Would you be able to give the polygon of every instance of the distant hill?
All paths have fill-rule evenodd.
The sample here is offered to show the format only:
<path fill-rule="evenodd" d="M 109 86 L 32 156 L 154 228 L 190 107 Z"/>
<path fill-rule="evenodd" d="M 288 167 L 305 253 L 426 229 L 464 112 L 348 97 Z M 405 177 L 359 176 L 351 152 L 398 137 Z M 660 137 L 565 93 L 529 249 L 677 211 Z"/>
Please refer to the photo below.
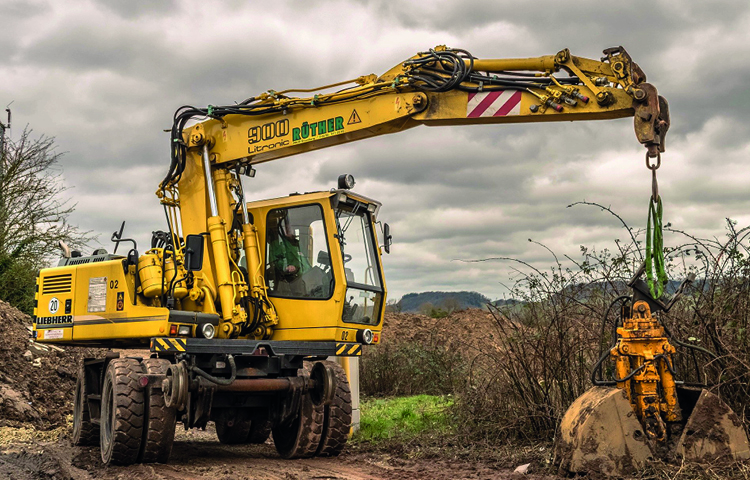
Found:
<path fill-rule="evenodd" d="M 524 301 L 514 299 L 510 298 L 512 299 L 499 299 L 492 302 L 496 307 L 515 305 L 524 303 Z"/>
<path fill-rule="evenodd" d="M 469 308 L 484 308 L 486 304 L 492 302 L 489 298 L 477 292 L 462 291 L 456 292 L 433 292 L 411 293 L 404 295 L 398 303 L 402 312 L 419 312 L 422 305 L 430 303 L 433 307 L 446 309 L 461 310 Z"/>
<path fill-rule="evenodd" d="M 436 309 L 441 309 L 445 311 L 457 311 L 469 308 L 485 308 L 487 303 L 492 303 L 497 306 L 513 305 L 525 302 L 521 300 L 512 299 L 502 299 L 493 301 L 480 293 L 471 291 L 445 292 L 431 291 L 419 293 L 411 293 L 404 295 L 396 305 L 398 311 L 404 312 L 421 313 L 421 307 L 427 304 Z M 612 295 L 619 293 L 630 294 L 630 290 L 625 281 L 614 281 L 613 283 L 603 282 L 597 282 L 586 285 L 577 285 L 569 287 L 571 289 L 565 293 L 584 301 L 597 292 Z M 677 280 L 671 280 L 666 284 L 665 293 L 670 296 L 674 294 L 681 282 Z M 692 288 L 699 288 L 700 281 L 696 281 Z"/>

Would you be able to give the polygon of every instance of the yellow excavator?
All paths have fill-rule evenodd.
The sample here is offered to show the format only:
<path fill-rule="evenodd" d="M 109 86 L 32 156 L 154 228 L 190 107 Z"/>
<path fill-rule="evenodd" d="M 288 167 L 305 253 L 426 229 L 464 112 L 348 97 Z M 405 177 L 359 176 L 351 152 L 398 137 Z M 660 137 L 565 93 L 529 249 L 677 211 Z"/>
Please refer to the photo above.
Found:
<path fill-rule="evenodd" d="M 352 175 L 341 175 L 335 189 L 247 203 L 242 178 L 255 176 L 255 166 L 266 161 L 420 126 L 466 125 L 609 119 L 633 116 L 637 140 L 647 148 L 646 158 L 660 158 L 669 124 L 668 105 L 622 47 L 606 49 L 601 61 L 574 56 L 566 49 L 554 55 L 519 59 L 479 59 L 463 50 L 440 46 L 412 57 L 379 76 L 371 75 L 311 90 L 268 91 L 232 105 L 177 109 L 170 135 L 171 163 L 156 193 L 165 212 L 166 230 L 153 233 L 150 248 L 141 254 L 135 241 L 124 237 L 124 225 L 112 235 L 114 253 L 98 250 L 87 256 L 66 249 L 57 267 L 42 270 L 38 276 L 33 335 L 38 342 L 123 349 L 150 349 L 149 358 L 128 357 L 116 352 L 83 361 L 75 393 L 73 439 L 76 444 L 99 444 L 104 463 L 167 462 L 177 421 L 187 428 L 202 428 L 214 420 L 219 440 L 225 443 L 265 442 L 271 432 L 277 450 L 285 459 L 338 454 L 349 437 L 352 409 L 347 369 L 329 359 L 360 356 L 363 346 L 380 342 L 386 292 L 381 256 L 392 245 L 388 224 L 383 224 L 380 240 L 377 232 L 380 203 L 352 191 Z M 614 415 L 633 419 L 631 427 L 641 429 L 656 416 L 640 407 L 641 374 L 655 366 L 660 374 L 650 401 L 675 406 L 663 372 L 668 362 L 646 358 L 634 376 L 620 360 L 622 375 L 611 395 L 627 402 L 614 401 Z M 621 341 L 643 351 L 641 323 L 623 323 Z M 575 426 L 561 451 L 573 458 L 585 446 Z M 660 333 L 657 310 L 641 311 L 637 300 L 632 311 L 653 324 L 645 336 Z M 599 428 L 593 415 L 579 407 L 576 418 L 590 418 L 589 432 Z M 686 421 L 688 408 L 664 421 Z M 576 472 L 583 464 L 568 460 L 564 467 Z M 613 446 L 605 455 L 632 455 Z M 641 444 L 651 449 L 652 438 L 645 434 Z M 584 467 L 599 457 L 587 455 Z"/>

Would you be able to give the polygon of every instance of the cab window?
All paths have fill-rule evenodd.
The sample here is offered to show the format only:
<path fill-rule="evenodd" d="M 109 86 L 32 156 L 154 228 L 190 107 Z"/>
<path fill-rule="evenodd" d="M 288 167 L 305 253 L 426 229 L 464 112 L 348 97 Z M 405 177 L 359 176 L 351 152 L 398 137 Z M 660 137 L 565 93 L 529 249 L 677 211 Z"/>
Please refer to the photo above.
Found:
<path fill-rule="evenodd" d="M 297 207 L 270 210 L 267 216 L 266 231 L 266 256 L 265 273 L 270 295 L 278 297 L 313 299 L 328 299 L 332 295 L 334 284 L 329 251 L 323 217 L 323 211 L 321 205 L 308 205 Z"/>
<path fill-rule="evenodd" d="M 368 211 L 359 204 L 353 205 L 342 205 L 336 214 L 338 235 L 345 271 L 345 277 L 347 286 L 342 318 L 343 322 L 371 325 L 378 325 L 384 298 L 384 290 L 380 275 L 378 256 L 372 230 L 372 220 Z"/>

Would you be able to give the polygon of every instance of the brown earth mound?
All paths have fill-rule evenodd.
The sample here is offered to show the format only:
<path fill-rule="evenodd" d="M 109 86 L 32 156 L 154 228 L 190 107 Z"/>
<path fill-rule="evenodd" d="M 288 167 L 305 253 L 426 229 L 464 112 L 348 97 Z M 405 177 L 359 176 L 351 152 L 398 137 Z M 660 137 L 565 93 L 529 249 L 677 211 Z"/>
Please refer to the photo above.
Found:
<path fill-rule="evenodd" d="M 72 403 L 78 365 L 84 357 L 101 355 L 101 350 L 76 348 L 57 349 L 30 342 L 31 318 L 6 303 L 0 301 L 0 389 L 0 427 L 5 426 L 18 427 L 32 425 L 38 429 L 50 429 L 65 425 L 67 415 L 72 414 Z"/>
<path fill-rule="evenodd" d="M 498 331 L 491 313 L 478 309 L 472 309 L 453 313 L 443 318 L 434 318 L 424 315 L 408 313 L 386 313 L 380 344 L 364 348 L 360 366 L 360 389 L 363 394 L 369 396 L 398 396 L 424 394 L 439 395 L 451 394 L 462 391 L 471 372 L 477 362 L 502 348 L 498 339 Z"/>
<path fill-rule="evenodd" d="M 382 333 L 382 343 L 389 344 L 404 342 L 414 342 L 424 344 L 441 344 L 447 347 L 474 346 L 485 345 L 492 340 L 497 331 L 494 325 L 494 319 L 488 311 L 479 309 L 469 309 L 455 312 L 443 318 L 432 318 L 425 315 L 409 313 L 386 313 Z"/>

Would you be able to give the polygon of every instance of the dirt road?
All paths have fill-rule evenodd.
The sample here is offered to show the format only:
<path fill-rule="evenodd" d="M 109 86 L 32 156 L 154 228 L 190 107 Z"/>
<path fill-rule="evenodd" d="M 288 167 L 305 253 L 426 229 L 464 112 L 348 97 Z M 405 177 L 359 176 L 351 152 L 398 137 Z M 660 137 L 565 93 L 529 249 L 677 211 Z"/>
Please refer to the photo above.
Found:
<path fill-rule="evenodd" d="M 425 478 L 434 480 L 461 479 L 492 479 L 519 478 L 538 480 L 546 477 L 512 474 L 511 470 L 499 470 L 488 466 L 427 459 L 405 460 L 384 455 L 345 453 L 339 458 L 320 458 L 288 461 L 279 458 L 272 445 L 225 446 L 217 442 L 214 431 L 204 432 L 178 432 L 171 460 L 168 465 L 156 464 L 106 468 L 101 465 L 98 448 L 84 448 L 72 447 L 67 440 L 51 443 L 15 443 L 0 447 L 0 478 L 18 480 L 83 480 L 100 479 L 123 480 L 178 480 L 211 479 L 230 480 L 267 479 L 271 480 L 336 479 L 370 480 L 375 479 L 414 479 Z"/>

